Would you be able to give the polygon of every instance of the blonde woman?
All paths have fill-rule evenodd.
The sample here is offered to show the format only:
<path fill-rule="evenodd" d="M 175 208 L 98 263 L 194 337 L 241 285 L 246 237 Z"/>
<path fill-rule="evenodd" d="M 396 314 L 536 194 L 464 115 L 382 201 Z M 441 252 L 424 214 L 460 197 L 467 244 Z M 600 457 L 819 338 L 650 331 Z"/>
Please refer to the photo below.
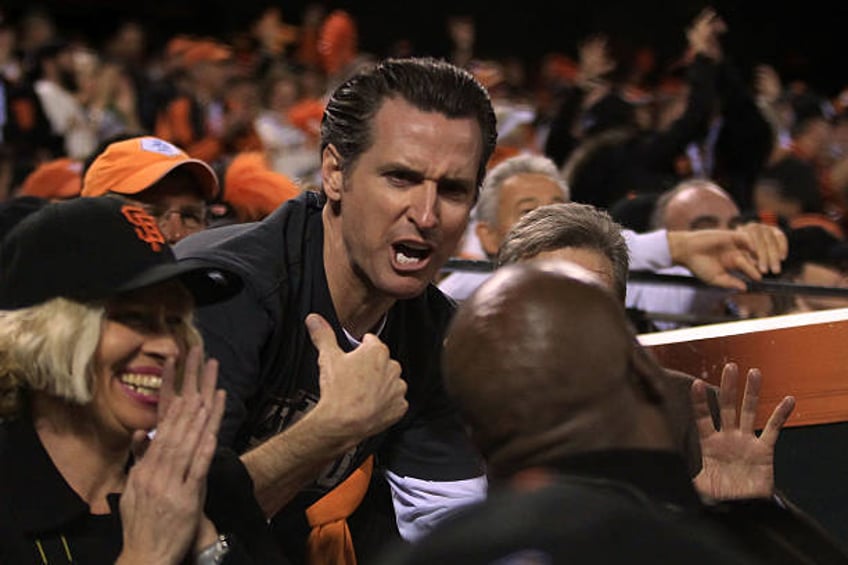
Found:
<path fill-rule="evenodd" d="M 6 237 L 0 247 L 0 494 L 0 563 L 206 563 L 274 561 L 273 553 L 261 554 L 271 545 L 236 539 L 221 524 L 243 523 L 250 539 L 265 526 L 244 471 L 231 463 L 222 487 L 209 488 L 209 497 L 224 496 L 237 516 L 219 521 L 205 511 L 209 470 L 216 448 L 216 433 L 223 413 L 224 393 L 216 390 L 217 362 L 202 362 L 201 339 L 192 323 L 193 305 L 226 299 L 239 289 L 240 281 L 229 273 L 195 263 L 178 265 L 152 218 L 138 206 L 110 197 L 56 203 L 29 216 Z"/>

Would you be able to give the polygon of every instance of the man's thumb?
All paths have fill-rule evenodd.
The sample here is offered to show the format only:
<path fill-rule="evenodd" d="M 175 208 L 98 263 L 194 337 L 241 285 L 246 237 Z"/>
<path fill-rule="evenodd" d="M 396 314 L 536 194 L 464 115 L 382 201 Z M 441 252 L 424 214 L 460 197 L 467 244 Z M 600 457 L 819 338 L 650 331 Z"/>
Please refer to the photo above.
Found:
<path fill-rule="evenodd" d="M 324 318 L 318 314 L 312 313 L 307 316 L 305 322 L 307 328 L 312 342 L 320 354 L 324 354 L 339 350 L 335 334 L 332 328 Z"/>

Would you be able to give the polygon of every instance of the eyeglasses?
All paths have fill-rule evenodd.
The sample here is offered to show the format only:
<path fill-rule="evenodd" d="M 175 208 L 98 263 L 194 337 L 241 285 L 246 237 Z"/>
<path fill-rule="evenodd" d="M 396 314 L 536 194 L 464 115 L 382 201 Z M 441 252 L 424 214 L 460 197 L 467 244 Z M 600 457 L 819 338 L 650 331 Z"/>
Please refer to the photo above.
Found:
<path fill-rule="evenodd" d="M 167 208 L 155 205 L 145 205 L 145 209 L 156 219 L 159 225 L 160 229 L 164 229 L 165 226 L 174 215 L 178 215 L 181 223 L 184 228 L 190 230 L 197 230 L 205 228 L 208 224 L 209 214 L 208 207 L 204 204 L 198 205 L 186 205 L 179 207 Z"/>

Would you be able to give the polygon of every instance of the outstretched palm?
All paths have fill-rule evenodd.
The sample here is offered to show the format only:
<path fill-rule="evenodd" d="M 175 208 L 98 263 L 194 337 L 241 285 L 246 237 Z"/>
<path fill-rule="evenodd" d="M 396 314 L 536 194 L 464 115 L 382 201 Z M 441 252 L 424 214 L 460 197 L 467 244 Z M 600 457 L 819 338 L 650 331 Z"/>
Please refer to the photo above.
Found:
<path fill-rule="evenodd" d="M 748 371 L 741 409 L 738 420 L 736 404 L 738 384 L 738 368 L 734 363 L 729 363 L 724 366 L 719 396 L 721 426 L 719 430 L 714 427 L 707 401 L 706 386 L 703 381 L 696 381 L 692 388 L 692 399 L 701 442 L 703 468 L 693 481 L 701 496 L 718 500 L 745 498 L 770 497 L 774 491 L 774 476 L 773 465 L 774 447 L 780 431 L 794 408 L 795 402 L 794 397 L 785 397 L 773 411 L 761 435 L 757 437 L 754 428 L 762 376 L 757 368 Z"/>

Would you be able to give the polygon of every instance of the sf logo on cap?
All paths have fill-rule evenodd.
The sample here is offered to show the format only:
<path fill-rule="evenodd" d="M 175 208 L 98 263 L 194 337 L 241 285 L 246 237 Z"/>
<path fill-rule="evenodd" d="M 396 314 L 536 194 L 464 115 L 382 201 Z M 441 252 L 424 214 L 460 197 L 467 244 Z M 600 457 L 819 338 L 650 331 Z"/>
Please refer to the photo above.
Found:
<path fill-rule="evenodd" d="M 158 227 L 156 220 L 141 207 L 133 205 L 124 205 L 121 209 L 122 215 L 134 226 L 136 236 L 142 241 L 149 244 L 152 250 L 157 252 L 161 251 L 162 247 L 165 243 L 165 239 Z"/>

